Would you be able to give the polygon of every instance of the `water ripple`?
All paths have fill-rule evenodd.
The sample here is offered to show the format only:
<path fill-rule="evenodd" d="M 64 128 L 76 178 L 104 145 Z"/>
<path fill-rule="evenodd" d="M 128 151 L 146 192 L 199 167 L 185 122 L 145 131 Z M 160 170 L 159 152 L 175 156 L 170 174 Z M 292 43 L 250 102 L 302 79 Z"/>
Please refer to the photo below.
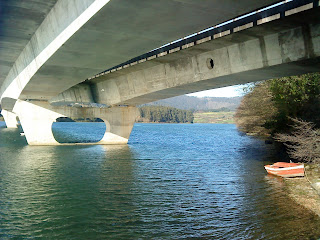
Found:
<path fill-rule="evenodd" d="M 320 222 L 319 218 L 293 202 L 285 193 L 281 179 L 266 176 L 263 165 L 277 159 L 272 150 L 261 141 L 239 135 L 234 125 L 212 125 L 201 124 L 189 125 L 139 124 L 134 129 L 128 146 L 63 146 L 33 147 L 29 146 L 17 136 L 16 144 L 11 142 L 13 137 L 7 133 L 5 128 L 0 128 L 0 239 L 169 239 L 317 239 L 320 235 Z"/>

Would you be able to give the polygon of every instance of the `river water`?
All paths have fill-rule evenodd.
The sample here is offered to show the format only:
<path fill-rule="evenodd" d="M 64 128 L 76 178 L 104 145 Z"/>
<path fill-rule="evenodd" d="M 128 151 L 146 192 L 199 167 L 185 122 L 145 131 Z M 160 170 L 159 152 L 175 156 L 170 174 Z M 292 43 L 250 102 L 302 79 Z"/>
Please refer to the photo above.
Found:
<path fill-rule="evenodd" d="M 281 179 L 267 175 L 262 167 L 266 164 L 280 159 L 276 156 L 272 145 L 267 145 L 262 141 L 238 134 L 235 125 L 211 124 L 135 124 L 129 143 L 125 146 L 78 145 L 66 146 L 28 146 L 17 130 L 6 129 L 4 123 L 0 121 L 0 239 L 318 239 L 320 235 L 320 219 L 287 197 Z M 103 135 L 104 123 L 57 123 L 53 126 L 56 139 L 63 141 L 76 141 L 81 137 L 88 141 L 97 140 Z"/>

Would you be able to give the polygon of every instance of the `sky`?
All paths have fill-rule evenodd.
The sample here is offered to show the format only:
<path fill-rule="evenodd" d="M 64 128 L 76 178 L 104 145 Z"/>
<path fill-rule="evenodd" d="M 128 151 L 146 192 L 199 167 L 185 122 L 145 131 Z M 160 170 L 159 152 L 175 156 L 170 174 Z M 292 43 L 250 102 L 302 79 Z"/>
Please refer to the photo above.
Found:
<path fill-rule="evenodd" d="M 236 86 L 232 86 L 220 88 L 209 90 L 199 92 L 190 94 L 188 94 L 188 96 L 205 97 L 233 97 L 242 96 L 244 95 L 243 88 L 247 85 L 234 85 Z"/>

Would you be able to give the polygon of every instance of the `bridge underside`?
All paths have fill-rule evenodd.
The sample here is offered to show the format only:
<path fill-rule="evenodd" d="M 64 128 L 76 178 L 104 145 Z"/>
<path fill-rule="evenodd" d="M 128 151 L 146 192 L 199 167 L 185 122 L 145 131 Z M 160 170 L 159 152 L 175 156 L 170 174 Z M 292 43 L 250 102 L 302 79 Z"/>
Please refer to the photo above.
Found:
<path fill-rule="evenodd" d="M 5 80 L 10 75 L 9 71 L 14 67 L 15 60 L 18 74 L 51 44 L 57 40 L 64 31 L 81 19 L 88 9 L 97 12 L 91 16 L 89 20 L 83 23 L 66 41 L 61 44 L 42 66 L 36 66 L 37 70 L 31 78 L 22 81 L 28 81 L 19 97 L 21 99 L 37 99 L 48 100 L 67 89 L 102 71 L 175 40 L 202 30 L 259 8 L 278 2 L 278 0 L 242 0 L 241 2 L 234 0 L 221 1 L 217 0 L 203 0 L 200 5 L 198 0 L 163 0 L 159 1 L 141 0 L 137 1 L 127 0 L 83 0 L 79 1 L 63 0 L 50 0 L 46 1 L 34 0 L 19 1 L 15 0 L 9 0 L 0 2 L 1 15 L 0 24 L 0 43 L 7 48 L 0 48 L 0 84 L 7 82 L 11 83 L 16 77 L 14 73 L 10 78 Z M 24 49 L 29 40 L 32 45 Z M 22 36 L 26 40 L 22 42 L 18 41 Z M 25 35 L 17 37 L 17 33 Z M 99 8 L 94 6 L 99 4 Z M 48 13 L 51 7 L 52 11 Z"/>
<path fill-rule="evenodd" d="M 21 1 L 15 0 L 5 0 L 0 2 L 0 72 L 0 85 L 2 85 L 10 70 L 21 53 L 45 18 L 58 0 L 25 0 Z"/>
<path fill-rule="evenodd" d="M 204 90 L 293 75 L 298 75 L 310 72 L 317 72 L 320 68 L 320 15 L 318 9 L 300 13 L 243 30 L 223 37 L 207 39 L 203 43 L 171 53 L 142 62 L 118 71 L 107 73 L 78 85 L 62 93 L 51 101 L 55 102 L 94 102 L 110 106 L 123 105 L 133 106 L 188 93 Z"/>

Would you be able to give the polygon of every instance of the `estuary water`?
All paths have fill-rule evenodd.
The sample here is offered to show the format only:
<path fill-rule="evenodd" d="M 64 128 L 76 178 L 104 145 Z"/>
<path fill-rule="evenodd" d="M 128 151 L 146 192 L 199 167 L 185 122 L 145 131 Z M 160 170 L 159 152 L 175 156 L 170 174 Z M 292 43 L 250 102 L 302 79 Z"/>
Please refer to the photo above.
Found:
<path fill-rule="evenodd" d="M 135 124 L 128 146 L 79 145 L 57 146 L 28 146 L 24 137 L 19 135 L 19 131 L 6 129 L 4 123 L 0 121 L 0 239 L 287 239 L 320 239 L 320 218 L 298 205 L 285 194 L 283 183 L 279 178 L 268 176 L 263 168 L 265 164 L 281 160 L 275 153 L 272 145 L 267 145 L 262 141 L 239 134 L 234 125 L 212 124 Z M 103 135 L 104 123 L 58 123 L 53 126 L 56 140 L 70 142 L 83 138 L 87 141 L 99 140 Z"/>

